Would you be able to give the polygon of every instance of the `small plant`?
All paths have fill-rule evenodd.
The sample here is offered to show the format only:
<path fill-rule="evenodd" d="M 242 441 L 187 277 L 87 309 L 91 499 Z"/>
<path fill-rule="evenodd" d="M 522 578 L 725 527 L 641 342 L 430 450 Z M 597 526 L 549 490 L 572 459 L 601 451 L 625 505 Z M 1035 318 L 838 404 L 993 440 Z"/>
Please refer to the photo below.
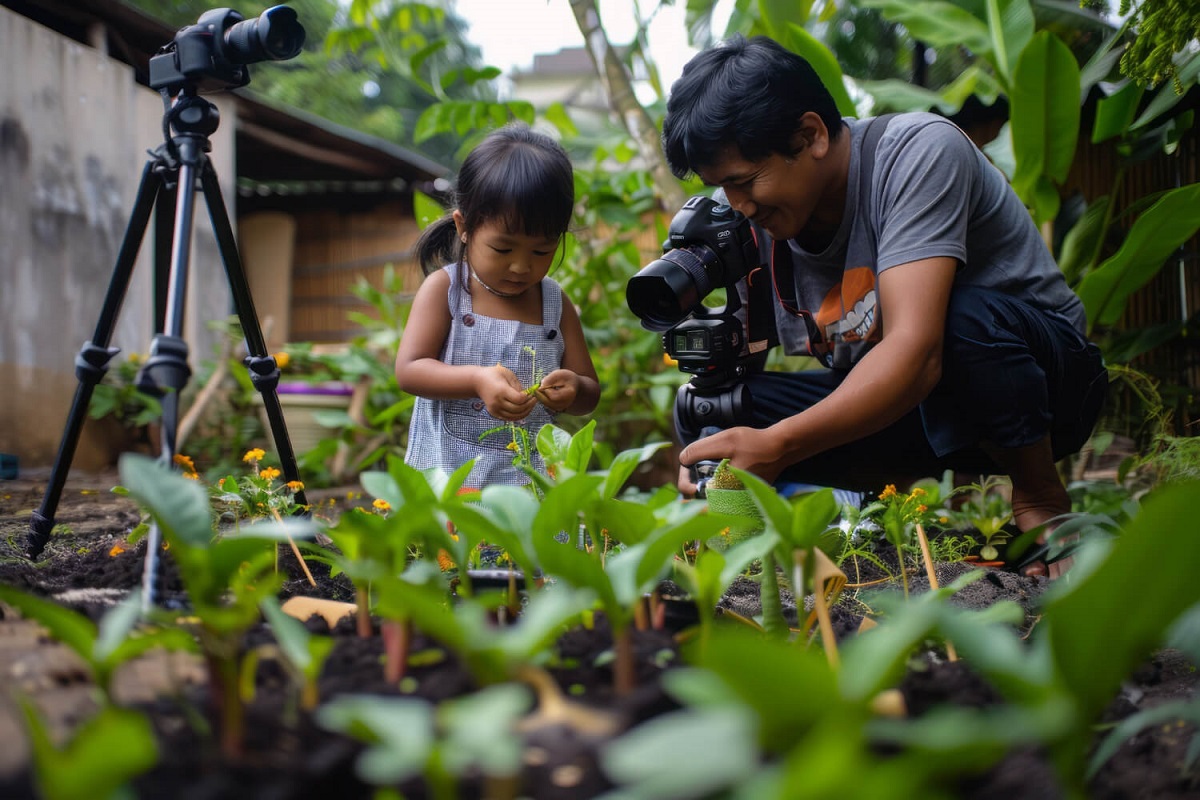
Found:
<path fill-rule="evenodd" d="M 211 702 L 220 721 L 220 742 L 223 755 L 237 760 L 243 751 L 244 715 L 238 684 L 244 634 L 261 619 L 259 603 L 276 595 L 281 582 L 274 570 L 274 548 L 266 550 L 263 543 L 312 533 L 312 522 L 292 519 L 246 527 L 234 533 L 215 536 L 212 505 L 204 487 L 146 457 L 128 453 L 120 459 L 120 476 L 130 495 L 149 512 L 162 533 L 190 601 L 194 622 L 187 627 L 195 636 L 208 670 Z M 171 612 L 167 618 L 174 621 L 178 615 Z"/>
<path fill-rule="evenodd" d="M 880 494 L 877 501 L 864 508 L 862 514 L 874 520 L 884 532 L 887 539 L 896 549 L 904 594 L 908 596 L 908 583 L 905 551 L 910 548 L 918 526 L 928 525 L 938 519 L 937 513 L 926 504 L 930 492 L 925 488 L 917 485 L 907 494 L 899 493 L 894 485 L 888 484 Z"/>
<path fill-rule="evenodd" d="M 1013 534 L 1004 528 L 1012 519 L 1012 508 L 1010 502 L 1001 490 L 1007 483 L 1007 479 L 1001 476 L 988 476 L 980 482 L 963 487 L 960 491 L 969 493 L 969 497 L 958 510 L 949 512 L 951 519 L 955 520 L 957 529 L 974 528 L 984 538 L 979 554 L 983 561 L 996 561 L 1000 555 L 997 545 L 1006 542 Z"/>
<path fill-rule="evenodd" d="M 138 375 L 145 358 L 141 354 L 131 353 L 127 358 L 117 363 L 115 369 L 110 369 L 101 382 L 94 387 L 88 410 L 89 416 L 96 420 L 111 415 L 124 426 L 131 430 L 143 429 L 161 418 L 162 408 L 158 397 L 140 390 L 137 383 Z"/>
<path fill-rule="evenodd" d="M 127 782 L 149 771 L 158 762 L 158 748 L 153 727 L 144 715 L 136 711 L 107 705 L 78 727 L 67 742 L 57 745 L 32 703 L 23 699 L 20 704 L 30 738 L 38 795 L 45 800 L 87 800 L 94 798 L 130 796 Z"/>

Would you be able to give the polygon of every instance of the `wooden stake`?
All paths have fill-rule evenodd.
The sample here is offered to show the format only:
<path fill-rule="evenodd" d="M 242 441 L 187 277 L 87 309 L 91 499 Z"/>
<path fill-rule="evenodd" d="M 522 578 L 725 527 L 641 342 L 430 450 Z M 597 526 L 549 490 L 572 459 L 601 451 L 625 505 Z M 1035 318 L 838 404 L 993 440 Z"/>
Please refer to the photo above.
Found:
<path fill-rule="evenodd" d="M 916 530 L 920 544 L 928 578 L 929 578 L 931 590 L 937 590 L 939 586 L 926 534 L 921 523 L 917 523 Z M 946 644 L 948 660 L 953 662 L 958 660 L 956 651 L 952 643 L 947 640 Z"/>

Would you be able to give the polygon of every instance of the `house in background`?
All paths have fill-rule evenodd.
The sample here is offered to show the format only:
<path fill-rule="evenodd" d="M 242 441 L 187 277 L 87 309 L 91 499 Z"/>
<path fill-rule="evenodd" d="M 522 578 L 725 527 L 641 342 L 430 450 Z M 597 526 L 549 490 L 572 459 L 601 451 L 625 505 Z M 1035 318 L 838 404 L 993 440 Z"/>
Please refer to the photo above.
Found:
<path fill-rule="evenodd" d="M 0 87 L 0 385 L 6 387 L 0 407 L 0 452 L 18 456 L 23 469 L 53 464 L 76 386 L 74 360 L 84 343 L 95 338 L 143 171 L 152 162 L 147 153 L 163 144 L 163 98 L 147 86 L 149 60 L 177 31 L 116 0 L 0 0 L 0 59 L 7 77 Z M 344 341 L 356 332 L 346 316 L 359 308 L 349 289 L 361 276 L 373 281 L 389 262 L 416 273 L 408 252 L 419 231 L 413 215 L 413 189 L 435 192 L 446 168 L 415 153 L 293 109 L 267 103 L 254 97 L 251 87 L 206 95 L 219 109 L 220 125 L 210 136 L 210 158 L 219 180 L 258 315 L 272 349 L 287 341 Z M 151 220 L 109 341 L 125 354 L 146 352 L 162 320 L 174 202 L 165 202 Z M 192 366 L 214 354 L 217 336 L 207 324 L 233 314 L 232 298 L 202 193 L 197 192 L 183 331 Z M 86 430 L 71 465 L 79 469 L 98 469 L 112 456 L 88 438 Z"/>

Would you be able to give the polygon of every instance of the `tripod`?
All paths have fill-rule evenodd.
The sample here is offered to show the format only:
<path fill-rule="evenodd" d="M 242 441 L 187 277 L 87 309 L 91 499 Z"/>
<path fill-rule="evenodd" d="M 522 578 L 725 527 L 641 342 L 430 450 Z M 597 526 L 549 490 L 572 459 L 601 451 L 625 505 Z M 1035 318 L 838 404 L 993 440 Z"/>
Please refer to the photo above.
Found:
<path fill-rule="evenodd" d="M 27 558 L 36 559 L 50 539 L 56 511 L 95 386 L 105 377 L 109 362 L 120 349 L 108 346 L 151 213 L 163 191 L 177 190 L 167 291 L 157 302 L 162 331 L 154 336 L 149 357 L 138 373 L 138 388 L 161 397 L 162 412 L 161 463 L 172 468 L 176 449 L 180 395 L 190 376 L 187 344 L 182 337 L 196 184 L 203 193 L 249 355 L 244 359 L 254 386 L 261 395 L 286 481 L 299 481 L 298 468 L 276 390 L 280 373 L 274 358 L 269 354 L 253 303 L 215 171 L 206 153 L 212 148 L 208 137 L 219 127 L 218 108 L 200 96 L 195 86 L 185 85 L 173 104 L 164 90 L 164 144 L 153 151 L 143 171 L 136 198 L 92 339 L 84 344 L 75 361 L 78 384 L 47 489 L 40 508 L 33 513 L 25 550 Z M 152 526 L 147 544 L 146 565 L 143 576 L 144 602 L 151 602 L 159 546 L 157 526 Z M 302 490 L 294 496 L 301 507 L 308 505 Z"/>

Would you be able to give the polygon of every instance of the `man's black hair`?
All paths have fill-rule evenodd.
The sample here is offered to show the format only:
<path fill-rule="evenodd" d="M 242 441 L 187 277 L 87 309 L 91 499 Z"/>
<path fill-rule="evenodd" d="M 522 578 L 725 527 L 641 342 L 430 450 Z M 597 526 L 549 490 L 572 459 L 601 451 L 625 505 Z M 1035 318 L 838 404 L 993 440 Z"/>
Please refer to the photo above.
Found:
<path fill-rule="evenodd" d="M 671 88 L 663 128 L 663 148 L 671 170 L 679 179 L 714 162 L 724 147 L 733 143 L 746 160 L 757 161 L 776 153 L 791 156 L 794 151 L 792 140 L 801 116 L 810 111 L 819 115 L 835 140 L 840 134 L 842 122 L 836 103 L 808 61 L 763 35 L 747 39 L 739 34 L 691 58 Z"/>

